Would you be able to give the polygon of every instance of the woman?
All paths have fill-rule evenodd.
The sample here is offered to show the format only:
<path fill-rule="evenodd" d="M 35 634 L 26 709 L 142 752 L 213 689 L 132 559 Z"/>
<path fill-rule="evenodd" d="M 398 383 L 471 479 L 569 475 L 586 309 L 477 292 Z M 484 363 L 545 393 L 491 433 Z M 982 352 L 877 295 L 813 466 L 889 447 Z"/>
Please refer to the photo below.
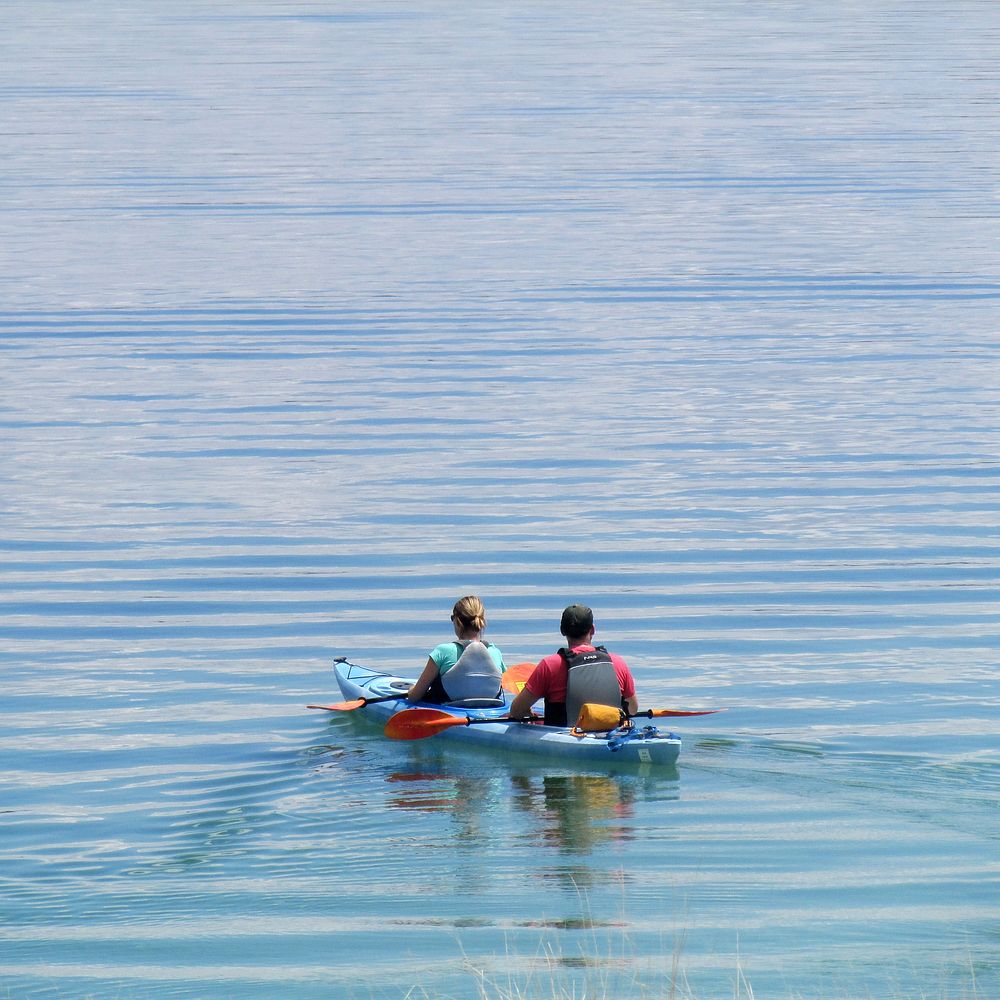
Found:
<path fill-rule="evenodd" d="M 479 597 L 470 595 L 462 598 L 454 605 L 451 619 L 457 640 L 440 644 L 431 651 L 422 673 L 407 695 L 408 700 L 441 703 L 470 699 L 495 698 L 501 695 L 501 674 L 506 670 L 500 649 L 480 637 L 487 624 L 485 609 Z"/>

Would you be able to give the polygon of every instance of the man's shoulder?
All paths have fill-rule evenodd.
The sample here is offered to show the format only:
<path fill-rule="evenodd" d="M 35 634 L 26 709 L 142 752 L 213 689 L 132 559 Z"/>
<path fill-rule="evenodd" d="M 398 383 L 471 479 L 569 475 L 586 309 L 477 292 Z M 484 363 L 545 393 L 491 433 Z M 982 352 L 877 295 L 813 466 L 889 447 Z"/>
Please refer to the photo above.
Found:
<path fill-rule="evenodd" d="M 613 653 L 609 653 L 613 664 L 618 668 L 623 670 L 628 673 L 631 673 L 630 669 L 624 658 L 618 654 Z"/>
<path fill-rule="evenodd" d="M 561 654 L 557 652 L 545 655 L 538 663 L 536 669 L 541 668 L 545 670 L 550 670 L 558 666 L 563 662 Z"/>

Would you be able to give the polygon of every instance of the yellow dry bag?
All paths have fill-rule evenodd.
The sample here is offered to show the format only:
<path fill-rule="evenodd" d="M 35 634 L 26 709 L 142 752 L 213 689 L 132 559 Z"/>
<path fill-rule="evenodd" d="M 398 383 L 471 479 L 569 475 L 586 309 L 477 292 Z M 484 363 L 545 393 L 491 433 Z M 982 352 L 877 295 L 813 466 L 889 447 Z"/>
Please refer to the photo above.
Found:
<path fill-rule="evenodd" d="M 606 732 L 617 728 L 626 722 L 628 716 L 621 708 L 602 704 L 585 703 L 582 707 L 575 725 L 571 731 L 575 735 L 580 735 L 591 732 Z"/>

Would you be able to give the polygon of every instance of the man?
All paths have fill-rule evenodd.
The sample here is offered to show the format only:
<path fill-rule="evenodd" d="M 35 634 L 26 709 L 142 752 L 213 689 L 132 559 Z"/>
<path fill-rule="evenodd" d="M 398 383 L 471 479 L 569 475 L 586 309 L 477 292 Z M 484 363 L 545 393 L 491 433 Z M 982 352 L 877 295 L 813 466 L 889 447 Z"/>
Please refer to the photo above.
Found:
<path fill-rule="evenodd" d="M 520 719 L 530 717 L 532 705 L 540 698 L 545 698 L 545 724 L 556 726 L 575 725 L 581 706 L 586 703 L 602 704 L 623 708 L 630 714 L 636 714 L 638 707 L 633 676 L 623 659 L 592 643 L 595 631 L 592 609 L 576 603 L 566 608 L 561 617 L 560 632 L 566 638 L 567 646 L 539 661 L 523 688 L 514 698 L 509 711 L 510 717 Z"/>

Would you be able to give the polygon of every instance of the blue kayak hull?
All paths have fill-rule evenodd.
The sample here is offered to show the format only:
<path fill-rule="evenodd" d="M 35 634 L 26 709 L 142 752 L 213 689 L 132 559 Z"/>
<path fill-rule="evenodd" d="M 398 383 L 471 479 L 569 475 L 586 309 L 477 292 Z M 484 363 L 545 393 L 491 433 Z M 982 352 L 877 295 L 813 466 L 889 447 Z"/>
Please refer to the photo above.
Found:
<path fill-rule="evenodd" d="M 587 734 L 583 737 L 573 736 L 566 728 L 511 722 L 502 718 L 507 712 L 506 705 L 492 708 L 461 709 L 457 707 L 408 702 L 404 696 L 414 681 L 343 660 L 335 662 L 335 676 L 345 699 L 370 698 L 398 695 L 398 699 L 367 705 L 358 711 L 370 719 L 383 723 L 396 713 L 414 707 L 429 707 L 460 717 L 498 720 L 471 725 L 450 727 L 430 739 L 480 747 L 506 754 L 514 753 L 567 762 L 575 761 L 591 766 L 597 763 L 615 764 L 628 762 L 659 766 L 676 764 L 682 744 L 678 736 L 652 726 L 636 727 L 634 736 L 622 738 L 623 734 Z"/>

